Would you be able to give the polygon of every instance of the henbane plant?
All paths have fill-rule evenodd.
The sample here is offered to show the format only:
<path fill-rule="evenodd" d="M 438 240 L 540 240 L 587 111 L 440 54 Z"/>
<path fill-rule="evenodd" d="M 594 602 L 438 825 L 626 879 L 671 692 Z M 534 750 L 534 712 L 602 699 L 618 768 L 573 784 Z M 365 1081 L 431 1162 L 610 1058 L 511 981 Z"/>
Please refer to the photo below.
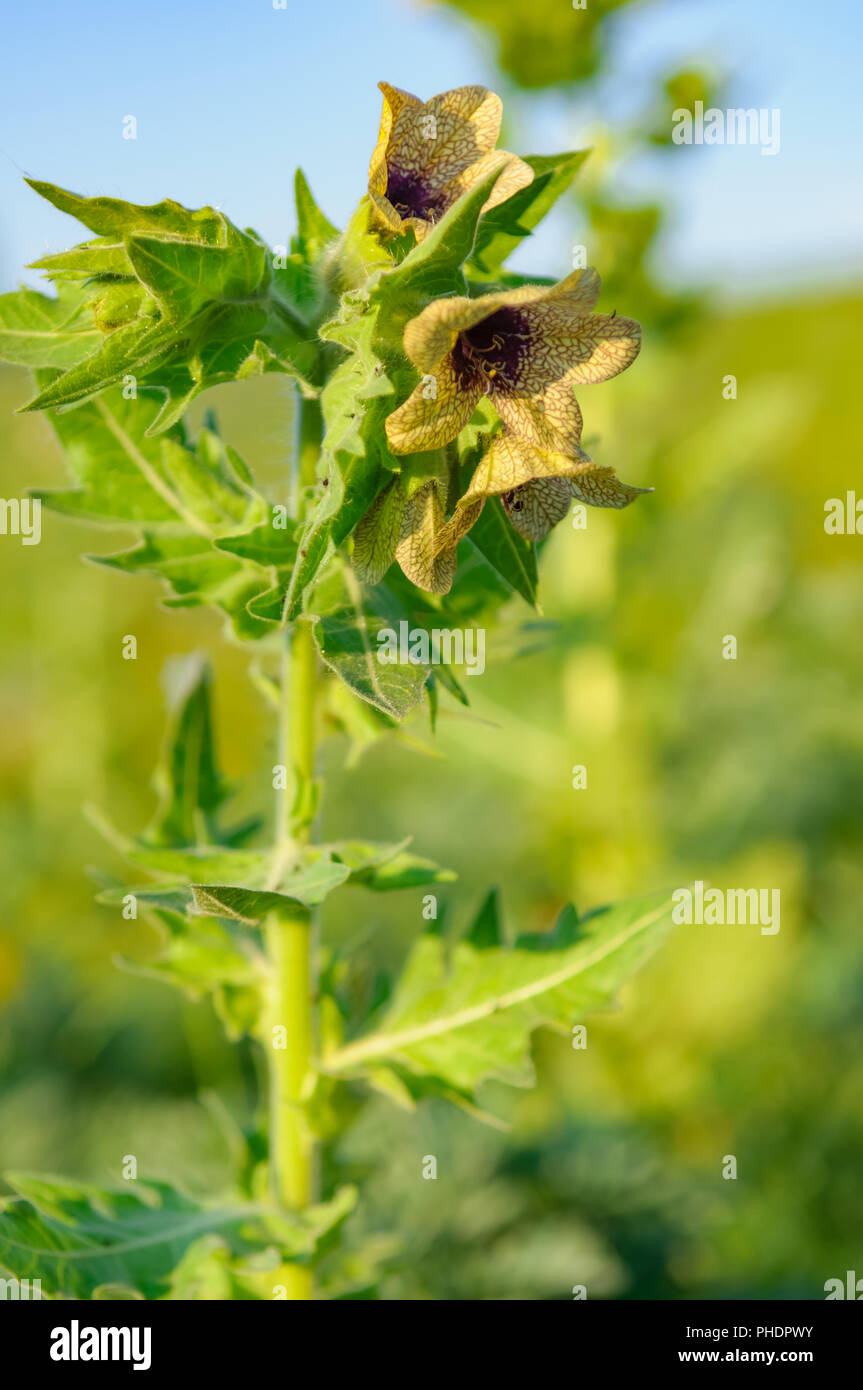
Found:
<path fill-rule="evenodd" d="M 397 665 L 377 661 L 378 633 L 404 622 L 421 633 L 489 620 L 512 593 L 537 603 L 537 546 L 576 498 L 591 506 L 626 507 L 639 492 L 585 453 L 575 388 L 607 381 L 633 362 L 641 342 L 637 323 L 596 309 L 600 279 L 587 269 L 556 283 L 517 276 L 504 263 L 573 181 L 586 152 L 521 158 L 496 150 L 502 103 L 482 86 L 456 89 L 425 102 L 382 83 L 384 110 L 365 195 L 342 232 L 318 208 L 302 171 L 296 174 L 297 231 L 290 248 L 272 248 L 210 207 L 191 212 L 172 200 L 145 207 L 32 182 L 35 190 L 95 234 L 70 250 L 35 262 L 55 287 L 49 296 L 27 289 L 0 298 L 0 357 L 34 369 L 37 393 L 23 409 L 48 411 L 75 483 L 36 495 L 53 512 L 134 532 L 131 547 L 97 559 L 113 569 L 159 575 L 167 587 L 166 608 L 210 605 L 225 615 L 229 638 L 254 651 L 257 687 L 268 692 L 280 728 L 274 814 L 268 828 L 225 822 L 226 787 L 213 749 L 208 668 L 193 656 L 173 672 L 170 724 L 156 780 L 160 800 L 150 825 L 132 837 L 93 817 L 129 864 L 128 881 L 103 880 L 99 899 L 117 912 L 130 903 L 161 930 L 162 953 L 140 969 L 214 1005 L 231 1039 L 249 1035 L 260 1045 L 262 1124 L 239 1137 L 236 1190 L 220 1200 L 193 1199 L 143 1174 L 109 1190 L 15 1174 L 0 1221 L 0 1264 L 15 1278 L 40 1278 L 46 1297 L 184 1299 L 375 1297 L 381 1272 L 340 1251 L 358 1194 L 349 1187 L 319 1192 L 317 1148 L 334 1142 L 353 1111 L 344 1101 L 374 1088 L 406 1108 L 437 1095 L 484 1117 L 478 1092 L 486 1078 L 531 1085 L 531 1034 L 541 1025 L 567 1030 L 604 1004 L 654 948 L 669 923 L 668 903 L 657 896 L 579 915 L 567 906 L 552 931 L 502 942 L 494 894 L 458 939 L 443 938 L 432 918 L 412 946 L 388 1000 L 363 1014 L 352 986 L 353 957 L 317 940 L 317 911 L 330 892 L 406 892 L 405 923 L 422 922 L 419 894 L 455 877 L 401 843 L 323 842 L 314 833 L 322 795 L 315 755 L 324 725 L 382 736 L 424 702 L 434 723 L 440 699 L 468 700 L 454 669 L 425 657 Z M 183 418 L 192 401 L 211 386 L 279 372 L 296 382 L 296 445 L 277 498 L 266 497 L 211 417 L 193 440 Z"/>

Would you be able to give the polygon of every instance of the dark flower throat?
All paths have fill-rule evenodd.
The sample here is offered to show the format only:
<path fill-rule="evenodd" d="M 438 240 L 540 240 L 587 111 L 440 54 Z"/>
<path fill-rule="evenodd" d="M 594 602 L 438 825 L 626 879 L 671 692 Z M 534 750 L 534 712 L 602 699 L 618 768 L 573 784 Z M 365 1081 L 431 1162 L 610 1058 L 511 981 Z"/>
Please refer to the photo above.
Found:
<path fill-rule="evenodd" d="M 438 194 L 433 190 L 418 176 L 389 168 L 386 197 L 402 218 L 416 217 L 428 221 L 434 221 L 446 210 Z"/>
<path fill-rule="evenodd" d="M 479 374 L 489 394 L 495 389 L 515 386 L 518 380 L 519 369 L 529 349 L 529 334 L 525 317 L 515 309 L 505 307 L 496 311 L 473 327 L 459 334 L 453 353 L 457 376 L 461 385 L 475 384 Z"/>

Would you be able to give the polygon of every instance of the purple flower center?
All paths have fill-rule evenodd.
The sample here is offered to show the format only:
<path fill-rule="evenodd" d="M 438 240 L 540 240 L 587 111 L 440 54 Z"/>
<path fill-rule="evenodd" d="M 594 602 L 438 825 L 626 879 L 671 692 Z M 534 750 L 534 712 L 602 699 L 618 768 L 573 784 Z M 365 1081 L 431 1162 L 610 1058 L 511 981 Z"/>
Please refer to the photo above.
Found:
<path fill-rule="evenodd" d="M 435 221 L 445 209 L 438 192 L 432 189 L 418 176 L 389 167 L 386 197 L 402 218 L 417 217 L 427 221 Z"/>
<path fill-rule="evenodd" d="M 526 317 L 516 309 L 505 307 L 496 311 L 473 327 L 460 333 L 452 353 L 457 375 L 461 384 L 475 383 L 479 375 L 489 393 L 496 389 L 513 387 L 517 384 L 520 367 L 530 348 L 530 335 Z"/>

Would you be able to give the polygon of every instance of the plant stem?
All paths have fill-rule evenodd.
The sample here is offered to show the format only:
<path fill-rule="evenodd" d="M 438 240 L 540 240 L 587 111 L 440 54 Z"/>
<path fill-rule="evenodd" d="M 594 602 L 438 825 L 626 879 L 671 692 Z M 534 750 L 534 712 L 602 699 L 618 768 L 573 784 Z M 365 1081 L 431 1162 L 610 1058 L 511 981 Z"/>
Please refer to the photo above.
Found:
<path fill-rule="evenodd" d="M 299 521 L 300 503 L 299 491 L 302 486 L 309 486 L 315 483 L 323 429 L 321 410 L 317 400 L 305 398 L 296 393 L 296 439 L 292 477 L 291 516 Z"/>
<path fill-rule="evenodd" d="M 267 938 L 274 974 L 274 1026 L 285 1029 L 285 1047 L 271 1046 L 271 1108 L 274 1187 L 279 1201 L 291 1210 L 303 1210 L 313 1199 L 312 1141 L 302 1113 L 301 1100 L 311 1055 L 312 1037 L 312 1018 L 309 959 L 310 927 L 308 911 L 300 910 L 296 916 L 272 916 L 267 923 Z"/>
<path fill-rule="evenodd" d="M 265 1038 L 269 1060 L 271 1180 L 276 1201 L 289 1210 L 302 1211 L 315 1199 L 315 1145 L 303 1108 L 314 1043 L 312 933 L 311 912 L 299 907 L 292 912 L 271 913 L 266 925 L 266 942 L 272 970 L 269 1036 Z M 294 771 L 293 812 L 288 788 L 280 793 L 276 851 L 307 842 L 314 805 L 309 793 L 314 778 L 316 655 L 311 624 L 301 619 L 287 633 L 280 737 L 287 764 Z M 312 1297 L 311 1273 L 305 1266 L 286 1266 L 286 1286 L 289 1299 L 306 1300 Z"/>
<path fill-rule="evenodd" d="M 301 1212 L 315 1200 L 315 1143 L 304 1110 L 315 1032 L 313 1005 L 316 988 L 311 912 L 299 907 L 291 913 L 273 913 L 267 920 L 265 932 L 272 973 L 268 1036 L 264 1036 L 269 1060 L 270 1168 L 274 1196 L 283 1208 Z M 279 760 L 292 774 L 292 785 L 279 792 L 276 815 L 275 863 L 287 858 L 295 848 L 308 842 L 315 805 L 316 698 L 317 660 L 312 624 L 301 617 L 285 631 L 282 661 L 282 695 L 279 736 Z M 299 515 L 299 488 L 314 479 L 320 436 L 320 415 L 316 403 L 299 402 L 298 440 L 292 492 L 292 514 Z M 282 1271 L 289 1300 L 310 1300 L 313 1296 L 312 1272 L 307 1266 L 289 1264 Z"/>
<path fill-rule="evenodd" d="M 294 777 L 295 795 L 291 812 L 290 831 L 295 843 L 304 844 L 308 842 L 315 806 L 316 697 L 317 677 L 317 654 L 311 621 L 301 618 L 294 623 L 290 641 L 288 680 L 289 735 L 288 748 Z"/>

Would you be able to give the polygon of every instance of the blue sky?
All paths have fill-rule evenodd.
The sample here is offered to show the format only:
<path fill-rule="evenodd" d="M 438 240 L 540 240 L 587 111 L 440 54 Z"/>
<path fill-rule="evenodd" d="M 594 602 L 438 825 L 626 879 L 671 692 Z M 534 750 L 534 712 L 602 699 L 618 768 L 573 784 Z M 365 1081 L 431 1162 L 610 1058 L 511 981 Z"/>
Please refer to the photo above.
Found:
<path fill-rule="evenodd" d="M 467 82 L 496 83 L 491 47 L 451 10 L 415 0 L 290 0 L 286 10 L 273 10 L 272 0 L 90 0 L 42 0 L 37 7 L 17 7 L 5 20 L 4 84 L 0 100 L 0 289 L 12 288 L 27 261 L 80 239 L 76 224 L 42 202 L 20 181 L 22 171 L 85 193 L 103 192 L 145 203 L 171 195 L 191 207 L 213 202 L 241 225 L 253 225 L 271 243 L 285 242 L 292 227 L 291 178 L 300 163 L 332 220 L 343 221 L 361 194 L 380 111 L 376 81 L 384 78 L 424 96 Z M 643 108 L 651 77 L 693 59 L 731 75 L 727 104 L 781 109 L 781 151 L 771 159 L 753 147 L 685 147 L 631 161 L 620 169 L 621 196 L 666 195 L 673 210 L 659 260 L 664 275 L 677 282 L 711 282 L 745 295 L 828 280 L 847 281 L 863 266 L 863 223 L 858 126 L 863 7 L 851 0 L 814 8 L 807 0 L 648 0 L 613 24 L 613 68 L 590 100 L 552 95 L 514 103 L 522 153 L 583 146 L 598 121 L 621 123 Z M 560 218 L 522 256 L 523 268 L 563 274 L 571 265 L 571 227 Z M 123 117 L 137 117 L 138 139 L 122 139 Z"/>

